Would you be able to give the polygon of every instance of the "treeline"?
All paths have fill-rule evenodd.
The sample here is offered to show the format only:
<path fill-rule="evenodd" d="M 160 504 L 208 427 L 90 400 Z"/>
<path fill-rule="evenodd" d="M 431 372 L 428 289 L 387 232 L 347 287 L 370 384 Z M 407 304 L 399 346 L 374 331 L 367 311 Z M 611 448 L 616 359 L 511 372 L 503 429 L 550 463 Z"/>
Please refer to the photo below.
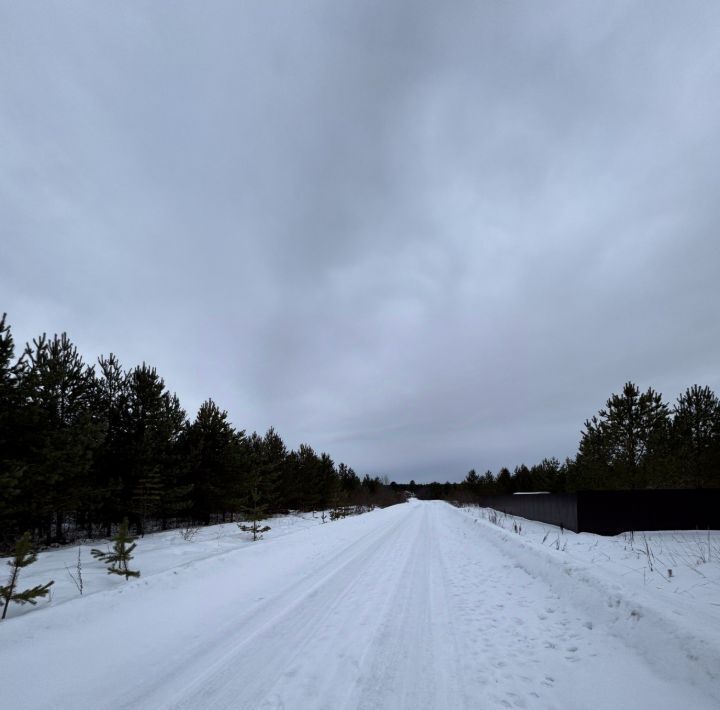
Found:
<path fill-rule="evenodd" d="M 613 394 L 599 412 L 585 422 L 576 456 L 561 462 L 555 458 L 546 458 L 531 467 L 521 463 L 513 469 L 501 468 L 496 474 L 488 470 L 482 476 L 472 469 L 462 483 L 449 483 L 411 484 L 397 486 L 422 498 L 471 501 L 481 495 L 539 491 L 556 492 L 573 492 L 580 490 L 667 488 L 720 488 L 720 400 L 709 387 L 694 385 L 681 394 L 673 405 L 664 402 L 662 396 L 651 388 L 642 393 L 633 382 L 627 382 L 619 394 Z"/>
<path fill-rule="evenodd" d="M 96 366 L 86 364 L 66 334 L 35 338 L 16 360 L 10 327 L 4 315 L 0 321 L 0 546 L 7 549 L 24 531 L 31 531 L 35 539 L 44 543 L 65 542 L 80 535 L 87 537 L 107 534 L 127 516 L 138 535 L 153 529 L 230 520 L 242 513 L 252 493 L 269 513 L 360 505 L 389 505 L 401 498 L 378 478 L 359 478 L 353 469 L 304 444 L 290 451 L 272 427 L 263 436 L 235 429 L 224 412 L 211 398 L 204 402 L 191 422 L 176 395 L 170 392 L 155 368 L 144 363 L 126 371 L 114 355 L 99 358 Z"/>

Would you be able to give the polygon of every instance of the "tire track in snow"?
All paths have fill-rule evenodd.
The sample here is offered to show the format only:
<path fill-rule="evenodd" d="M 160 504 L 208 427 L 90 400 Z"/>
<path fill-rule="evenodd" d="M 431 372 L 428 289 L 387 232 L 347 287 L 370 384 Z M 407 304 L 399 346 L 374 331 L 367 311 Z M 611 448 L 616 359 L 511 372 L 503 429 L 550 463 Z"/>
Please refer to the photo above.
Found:
<path fill-rule="evenodd" d="M 421 522 L 403 574 L 393 594 L 393 602 L 374 641 L 368 670 L 358 679 L 358 690 L 346 705 L 347 709 L 372 710 L 379 708 L 437 708 L 466 707 L 464 680 L 456 671 L 459 659 L 456 636 L 450 616 L 443 561 L 434 526 L 435 510 L 423 506 Z"/>
<path fill-rule="evenodd" d="M 290 703 L 287 707 L 306 707 L 305 703 L 321 696 L 317 689 L 332 667 L 336 676 L 347 672 L 343 666 L 358 667 L 353 653 L 355 642 L 343 652 L 331 651 L 340 644 L 348 645 L 345 620 L 351 620 L 353 629 L 372 626 L 378 610 L 364 603 L 366 580 L 372 580 L 382 588 L 391 588 L 395 585 L 403 549 L 402 540 L 412 536 L 414 527 L 402 516 L 337 551 L 317 569 L 256 609 L 251 616 L 242 615 L 227 625 L 228 640 L 218 645 L 216 637 L 199 652 L 192 653 L 184 667 L 176 671 L 149 694 L 136 694 L 127 704 L 127 708 L 171 708 L 175 710 L 194 710 L 201 707 L 235 708 L 286 707 L 275 687 L 286 688 L 299 704 Z M 321 647 L 321 662 L 315 674 L 302 661 L 309 658 L 314 666 L 319 658 L 316 650 L 308 650 L 308 646 Z M 334 708 L 333 704 L 311 706 Z M 173 688 L 168 701 L 168 688 Z"/>

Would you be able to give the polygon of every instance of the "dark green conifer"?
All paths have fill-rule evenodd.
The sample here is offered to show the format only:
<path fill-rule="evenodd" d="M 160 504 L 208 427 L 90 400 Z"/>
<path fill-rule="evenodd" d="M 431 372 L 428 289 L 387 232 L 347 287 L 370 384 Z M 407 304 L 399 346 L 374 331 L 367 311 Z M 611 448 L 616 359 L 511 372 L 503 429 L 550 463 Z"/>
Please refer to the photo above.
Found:
<path fill-rule="evenodd" d="M 220 409 L 212 399 L 208 399 L 200 407 L 194 422 L 186 428 L 184 442 L 191 486 L 190 495 L 192 503 L 191 512 L 192 519 L 205 524 L 209 524 L 214 513 L 222 513 L 224 522 L 226 512 L 235 513 L 242 496 L 241 483 L 241 473 L 243 469 L 243 453 L 244 431 L 237 432 L 227 420 L 227 412 Z"/>
<path fill-rule="evenodd" d="M 0 319 L 0 545 L 7 547 L 14 541 L 19 533 L 18 520 L 23 505 L 21 495 L 21 477 L 23 469 L 23 462 L 16 460 L 20 457 L 21 451 L 18 442 L 20 438 L 19 433 L 21 426 L 20 403 L 17 390 L 17 374 L 14 364 L 14 345 L 10 327 L 6 322 L 6 317 L 4 313 Z"/>
<path fill-rule="evenodd" d="M 130 535 L 128 531 L 128 521 L 126 517 L 119 527 L 118 532 L 114 539 L 113 551 L 104 552 L 98 549 L 92 549 L 91 554 L 96 558 L 104 562 L 108 565 L 107 574 L 116 574 L 125 576 L 126 580 L 130 577 L 139 577 L 141 572 L 128 569 L 128 564 L 133 557 L 132 553 L 136 546 L 134 539 Z"/>
<path fill-rule="evenodd" d="M 673 410 L 674 416 L 671 428 L 671 443 L 675 466 L 675 483 L 690 487 L 714 487 L 720 485 L 720 400 L 708 386 L 693 385 L 680 395 Z"/>
<path fill-rule="evenodd" d="M 163 380 L 154 367 L 143 364 L 132 369 L 127 377 L 127 398 L 121 421 L 127 465 L 123 482 L 123 506 L 130 512 L 138 534 L 143 535 L 147 524 L 161 516 L 165 518 L 187 507 L 190 489 L 179 481 L 175 475 L 179 463 L 177 459 L 180 438 L 185 428 L 185 415 L 176 396 L 167 391 Z"/>
<path fill-rule="evenodd" d="M 99 375 L 95 392 L 94 407 L 97 419 L 103 424 L 106 433 L 103 441 L 93 458 L 92 478 L 93 482 L 93 502 L 96 513 L 109 538 L 112 533 L 112 522 L 121 519 L 128 509 L 124 506 L 123 483 L 127 471 L 131 463 L 130 456 L 131 448 L 125 426 L 125 412 L 128 407 L 128 375 L 123 369 L 117 357 L 112 354 L 98 358 Z M 91 527 L 88 531 L 88 537 L 93 536 Z"/>
<path fill-rule="evenodd" d="M 624 385 L 622 395 L 613 394 L 597 415 L 586 421 L 579 448 L 578 461 L 582 486 L 590 488 L 645 488 L 648 484 L 655 485 L 661 481 L 668 439 L 669 425 L 669 411 L 660 394 L 649 388 L 643 394 L 632 381 Z"/>
<path fill-rule="evenodd" d="M 275 512 L 294 507 L 294 502 L 297 497 L 297 487 L 293 467 L 289 465 L 287 449 L 282 439 L 271 426 L 262 438 L 255 431 L 246 441 L 246 447 L 249 457 L 248 463 L 251 477 L 257 485 L 260 496 L 267 505 L 269 510 Z"/>
<path fill-rule="evenodd" d="M 90 473 L 93 455 L 104 438 L 104 427 L 96 418 L 92 410 L 95 386 L 94 369 L 87 365 L 65 333 L 49 339 L 44 334 L 27 345 L 17 367 L 19 394 L 24 404 L 22 442 L 26 467 L 22 480 L 26 525 L 43 532 L 48 541 L 64 541 L 66 520 L 83 509 L 91 495 L 92 483 Z"/>
<path fill-rule="evenodd" d="M 238 527 L 244 532 L 249 532 L 253 534 L 253 542 L 260 538 L 262 534 L 270 530 L 270 526 L 265 525 L 261 527 L 260 521 L 264 520 L 266 516 L 267 506 L 262 504 L 260 494 L 256 484 L 251 489 L 248 496 L 249 505 L 243 507 L 247 512 L 251 524 L 238 523 Z"/>
<path fill-rule="evenodd" d="M 46 596 L 54 582 L 52 580 L 44 585 L 39 585 L 21 592 L 17 592 L 17 587 L 20 570 L 36 561 L 37 555 L 31 548 L 31 535 L 27 531 L 16 543 L 14 557 L 7 563 L 13 568 L 7 586 L 0 586 L 0 599 L 4 601 L 2 619 L 6 618 L 8 608 L 11 601 L 21 604 L 28 603 L 35 606 L 37 598 Z"/>

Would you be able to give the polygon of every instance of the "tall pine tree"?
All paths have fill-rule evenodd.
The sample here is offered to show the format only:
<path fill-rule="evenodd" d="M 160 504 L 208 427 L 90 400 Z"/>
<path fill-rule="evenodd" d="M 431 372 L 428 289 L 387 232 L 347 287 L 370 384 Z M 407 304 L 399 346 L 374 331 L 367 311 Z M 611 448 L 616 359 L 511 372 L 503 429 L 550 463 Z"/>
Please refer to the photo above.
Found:
<path fill-rule="evenodd" d="M 43 531 L 49 540 L 64 541 L 64 524 L 70 514 L 75 520 L 84 505 L 91 487 L 90 476 L 93 454 L 102 441 L 104 434 L 103 426 L 94 415 L 92 404 L 94 396 L 95 380 L 93 368 L 85 365 L 76 348 L 64 333 L 49 340 L 44 334 L 27 345 L 19 364 L 19 389 L 25 413 L 26 434 L 25 441 L 27 458 L 24 495 L 29 504 L 29 513 L 35 527 Z"/>
<path fill-rule="evenodd" d="M 679 396 L 673 411 L 674 415 L 672 425 L 672 442 L 674 467 L 677 472 L 677 483 L 693 487 L 720 487 L 720 400 L 710 388 L 694 385 Z"/>
<path fill-rule="evenodd" d="M 604 409 L 585 423 L 585 430 L 582 434 L 578 459 L 582 484 L 594 488 L 644 488 L 650 485 L 656 485 L 664 479 L 667 462 L 667 451 L 669 424 L 669 411 L 661 396 L 651 388 L 642 394 L 635 384 L 627 382 L 620 395 L 614 394 L 609 398 Z"/>
<path fill-rule="evenodd" d="M 243 432 L 237 433 L 227 419 L 227 412 L 220 409 L 212 399 L 208 399 L 200 407 L 193 423 L 189 425 L 186 435 L 187 459 L 189 463 L 189 474 L 192 487 L 192 504 L 191 513 L 193 519 L 204 524 L 210 524 L 212 514 L 219 513 L 223 515 L 237 511 L 239 506 L 244 468 Z"/>
<path fill-rule="evenodd" d="M 99 375 L 95 392 L 94 408 L 98 419 L 103 425 L 106 435 L 95 453 L 91 475 L 93 483 L 93 494 L 92 498 L 93 516 L 88 522 L 88 537 L 92 537 L 92 522 L 100 522 L 104 528 L 106 536 L 110 536 L 113 522 L 121 520 L 128 512 L 123 506 L 122 498 L 123 482 L 129 461 L 128 450 L 129 438 L 125 429 L 124 413 L 128 405 L 128 379 L 116 356 L 112 354 L 98 358 Z"/>
<path fill-rule="evenodd" d="M 132 370 L 127 376 L 127 403 L 122 412 L 121 425 L 126 457 L 126 465 L 123 478 L 122 492 L 124 509 L 132 515 L 138 534 L 143 534 L 150 520 L 159 520 L 181 510 L 189 504 L 189 490 L 173 472 L 179 464 L 180 441 L 185 427 L 185 414 L 175 396 L 166 391 L 164 382 L 155 369 L 143 363 Z"/>
<path fill-rule="evenodd" d="M 14 361 L 14 344 L 10 328 L 6 323 L 6 313 L 0 319 L 0 546 L 6 546 L 18 533 L 18 520 L 22 504 L 21 493 L 21 477 L 24 469 L 18 444 L 20 439 L 21 415 L 18 396 L 16 371 Z"/>

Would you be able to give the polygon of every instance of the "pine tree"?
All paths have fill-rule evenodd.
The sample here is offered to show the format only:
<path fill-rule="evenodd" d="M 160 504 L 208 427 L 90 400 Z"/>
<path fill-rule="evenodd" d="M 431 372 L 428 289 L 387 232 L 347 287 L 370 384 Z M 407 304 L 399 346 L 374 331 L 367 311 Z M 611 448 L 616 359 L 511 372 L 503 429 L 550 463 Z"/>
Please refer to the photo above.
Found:
<path fill-rule="evenodd" d="M 185 410 L 183 409 L 177 396 L 166 391 L 163 397 L 162 423 L 160 431 L 159 449 L 162 496 L 159 507 L 162 530 L 167 529 L 169 519 L 185 515 L 192 505 L 191 497 L 192 485 L 187 479 L 189 465 L 183 455 L 183 438 L 187 432 L 188 423 Z"/>
<path fill-rule="evenodd" d="M 7 563 L 13 568 L 7 586 L 0 586 L 0 599 L 5 601 L 1 618 L 5 620 L 10 601 L 21 604 L 29 603 L 33 606 L 37 603 L 36 599 L 48 595 L 50 587 L 54 584 L 53 580 L 43 585 L 39 585 L 21 592 L 17 592 L 17 587 L 20 570 L 36 561 L 37 555 L 31 548 L 31 535 L 27 531 L 16 543 L 14 557 Z"/>
<path fill-rule="evenodd" d="M 545 458 L 538 464 L 531 467 L 530 471 L 533 482 L 534 490 L 551 492 L 555 493 L 564 491 L 565 485 L 563 466 L 557 458 L 552 457 L 550 458 Z"/>
<path fill-rule="evenodd" d="M 289 509 L 295 488 L 295 481 L 292 475 L 292 467 L 288 465 L 288 455 L 286 447 L 281 437 L 271 426 L 265 434 L 261 441 L 252 443 L 250 449 L 254 454 L 251 460 L 253 475 L 256 475 L 261 496 L 266 501 L 269 510 L 276 511 Z"/>
<path fill-rule="evenodd" d="M 128 564 L 133 558 L 132 553 L 136 547 L 134 540 L 130 535 L 128 531 L 128 521 L 126 517 L 119 527 L 117 534 L 114 539 L 113 550 L 104 552 L 98 549 L 92 549 L 91 553 L 95 558 L 104 562 L 108 565 L 107 574 L 117 574 L 125 577 L 127 581 L 131 577 L 139 577 L 141 572 L 128 569 Z"/>
<path fill-rule="evenodd" d="M 244 532 L 248 532 L 252 533 L 254 542 L 262 536 L 262 534 L 270 530 L 270 526 L 260 526 L 259 522 L 265 519 L 267 509 L 266 505 L 261 504 L 261 497 L 257 485 L 253 485 L 249 492 L 248 497 L 249 505 L 244 507 L 248 514 L 249 519 L 253 522 L 250 526 L 239 522 L 238 527 Z"/>
<path fill-rule="evenodd" d="M 360 486 L 360 480 L 352 468 L 341 462 L 338 466 L 338 475 L 340 488 L 344 494 L 349 495 L 356 491 Z"/>
<path fill-rule="evenodd" d="M 103 424 L 105 436 L 94 457 L 91 476 L 93 483 L 93 497 L 92 501 L 95 514 L 106 530 L 106 535 L 110 538 L 113 521 L 120 520 L 128 511 L 122 508 L 123 501 L 122 497 L 123 479 L 129 465 L 128 456 L 128 440 L 124 426 L 124 412 L 127 408 L 128 392 L 128 379 L 117 357 L 111 353 L 108 357 L 102 356 L 98 358 L 99 373 L 93 406 L 98 420 Z M 88 537 L 92 537 L 92 529 L 88 529 Z"/>
<path fill-rule="evenodd" d="M 126 440 L 126 449 L 128 457 L 128 467 L 125 473 L 123 490 L 124 506 L 127 511 L 131 512 L 138 534 L 144 534 L 147 520 L 155 515 L 159 510 L 162 493 L 162 485 L 158 459 L 158 432 L 163 404 L 162 399 L 164 383 L 157 373 L 156 369 L 143 363 L 132 370 L 128 376 L 128 394 L 127 405 L 123 412 L 123 427 Z"/>
<path fill-rule="evenodd" d="M 515 485 L 511 473 L 507 467 L 502 467 L 499 472 L 496 481 L 498 492 L 505 494 L 515 493 Z"/>
<path fill-rule="evenodd" d="M 127 458 L 127 467 L 124 473 L 123 486 L 123 508 L 132 514 L 138 534 L 144 534 L 147 522 L 180 510 L 189 503 L 189 486 L 184 486 L 173 474 L 179 464 L 178 457 L 181 438 L 186 426 L 185 415 L 176 396 L 167 391 L 163 380 L 154 368 L 144 363 L 130 371 L 127 380 L 127 404 L 122 413 L 123 440 Z"/>
<path fill-rule="evenodd" d="M 534 490 L 532 476 L 528 468 L 525 464 L 521 464 L 515 467 L 513 474 L 513 484 L 516 491 L 528 492 Z"/>
<path fill-rule="evenodd" d="M 497 489 L 497 483 L 496 479 L 491 470 L 488 469 L 480 478 L 478 484 L 480 491 L 484 494 L 488 494 L 495 493 Z"/>
<path fill-rule="evenodd" d="M 674 416 L 671 429 L 676 483 L 698 487 L 710 487 L 720 484 L 720 401 L 710 388 L 694 385 L 680 395 L 674 408 Z"/>
<path fill-rule="evenodd" d="M 319 479 L 320 459 L 310 445 L 305 444 L 301 444 L 297 452 L 295 463 L 295 474 L 298 491 L 299 503 L 298 508 L 305 510 L 317 510 L 319 506 L 317 483 Z"/>
<path fill-rule="evenodd" d="M 16 372 L 13 362 L 14 356 L 14 344 L 9 325 L 6 325 L 6 317 L 4 313 L 0 319 L 0 545 L 10 544 L 18 534 L 19 514 L 22 508 L 21 487 L 22 461 L 17 460 L 20 453 L 18 447 L 21 422 Z"/>
<path fill-rule="evenodd" d="M 360 480 L 352 468 L 348 467 L 345 463 L 341 462 L 337 468 L 337 481 L 336 492 L 330 516 L 332 520 L 345 517 L 349 514 L 351 504 L 361 486 Z"/>
<path fill-rule="evenodd" d="M 326 453 L 322 453 L 318 465 L 315 483 L 315 494 L 316 504 L 319 509 L 323 510 L 335 505 L 338 497 L 339 489 L 339 480 L 335 465 L 331 457 Z"/>
<path fill-rule="evenodd" d="M 236 432 L 227 419 L 227 412 L 219 408 L 212 399 L 208 399 L 200 407 L 193 423 L 187 427 L 185 441 L 191 486 L 192 519 L 209 525 L 213 513 L 235 512 L 241 497 L 240 487 L 242 470 L 244 466 L 243 446 L 244 432 Z"/>
<path fill-rule="evenodd" d="M 104 438 L 104 428 L 94 415 L 93 408 L 96 382 L 93 368 L 85 365 L 77 349 L 64 333 L 49 340 L 44 334 L 27 346 L 18 364 L 19 390 L 25 415 L 25 456 L 27 468 L 24 478 L 23 497 L 29 508 L 29 522 L 46 533 L 48 540 L 63 540 L 66 519 L 85 505 L 91 485 L 90 473 L 93 454 Z"/>
<path fill-rule="evenodd" d="M 661 395 L 650 388 L 643 394 L 633 382 L 627 382 L 621 395 L 613 394 L 599 414 L 586 421 L 580 444 L 578 463 L 582 483 L 591 487 L 643 488 L 660 480 L 665 462 L 668 439 L 669 418 L 668 407 L 662 401 Z"/>

